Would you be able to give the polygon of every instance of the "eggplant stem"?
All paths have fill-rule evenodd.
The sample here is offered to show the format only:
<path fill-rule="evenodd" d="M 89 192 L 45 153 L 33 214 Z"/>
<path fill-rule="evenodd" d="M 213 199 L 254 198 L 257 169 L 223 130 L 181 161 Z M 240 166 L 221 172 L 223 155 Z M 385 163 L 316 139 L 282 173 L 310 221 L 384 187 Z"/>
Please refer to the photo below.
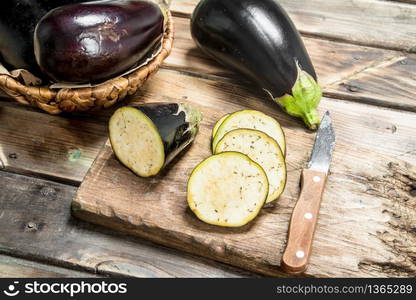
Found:
<path fill-rule="evenodd" d="M 318 128 L 320 121 L 318 114 L 316 110 L 320 102 L 322 95 L 322 89 L 311 75 L 301 69 L 297 63 L 298 72 L 298 76 L 296 81 L 292 88 L 292 93 L 283 95 L 283 96 L 272 99 L 277 103 L 290 115 L 301 118 L 310 130 L 315 130 Z"/>
<path fill-rule="evenodd" d="M 312 130 L 317 130 L 319 126 L 320 122 L 319 116 L 316 110 L 312 110 L 312 111 L 305 113 L 303 117 L 302 118 L 306 125 Z"/>

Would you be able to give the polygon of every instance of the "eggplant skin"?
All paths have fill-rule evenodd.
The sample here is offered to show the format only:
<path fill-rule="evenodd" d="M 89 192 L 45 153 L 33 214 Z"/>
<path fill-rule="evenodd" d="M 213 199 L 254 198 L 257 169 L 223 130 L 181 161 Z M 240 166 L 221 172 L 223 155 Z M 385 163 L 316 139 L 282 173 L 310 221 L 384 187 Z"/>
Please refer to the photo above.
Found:
<path fill-rule="evenodd" d="M 51 11 L 43 17 L 36 27 L 34 37 L 35 54 L 36 60 L 43 72 L 56 82 L 87 83 L 97 83 L 115 77 L 133 67 L 151 51 L 161 40 L 164 30 L 164 13 L 158 5 L 152 2 L 137 0 L 104 0 L 88 2 L 61 7 Z"/>
<path fill-rule="evenodd" d="M 199 129 L 199 125 L 202 118 L 201 114 L 198 110 L 194 109 L 188 105 L 180 103 L 147 103 L 147 104 L 134 107 L 138 109 L 151 119 L 156 126 L 163 141 L 165 151 L 166 163 L 167 164 L 188 145 L 193 141 Z"/>
<path fill-rule="evenodd" d="M 263 88 L 267 90 L 275 97 L 279 97 L 285 94 L 291 94 L 298 75 L 296 62 L 298 62 L 301 68 L 309 74 L 316 80 L 316 73 L 299 33 L 283 8 L 274 0 L 202 0 L 194 10 L 191 21 L 191 31 L 193 38 L 199 47 L 213 58 L 227 66 L 243 74 Z"/>
<path fill-rule="evenodd" d="M 36 25 L 41 18 L 50 10 L 60 6 L 82 2 L 82 0 L 2 0 L 0 14 L 0 61 L 4 66 L 10 70 L 17 69 L 25 69 L 40 77 L 41 73 L 35 59 L 33 47 L 33 36 Z"/>

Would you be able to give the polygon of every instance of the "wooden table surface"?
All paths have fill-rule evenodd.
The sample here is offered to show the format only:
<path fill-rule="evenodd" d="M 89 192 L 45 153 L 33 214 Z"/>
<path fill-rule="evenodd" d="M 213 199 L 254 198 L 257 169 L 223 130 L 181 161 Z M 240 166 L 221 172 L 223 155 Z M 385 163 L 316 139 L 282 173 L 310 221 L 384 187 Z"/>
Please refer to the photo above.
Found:
<path fill-rule="evenodd" d="M 70 201 L 107 137 L 106 122 L 114 108 L 104 111 L 53 116 L 36 109 L 19 105 L 4 97 L 0 101 L 0 276 L 7 277 L 129 276 L 148 277 L 236 277 L 257 275 L 236 268 L 160 246 L 75 219 L 70 214 Z M 416 276 L 416 245 L 416 232 L 416 123 L 412 122 L 416 112 L 416 0 L 280 0 L 302 34 L 317 71 L 326 101 L 334 108 L 352 111 L 369 128 L 378 134 L 373 137 L 369 135 L 367 142 L 381 158 L 400 160 L 407 169 L 399 175 L 404 178 L 386 177 L 385 182 L 371 184 L 366 192 L 375 195 L 377 191 L 389 189 L 391 179 L 406 182 L 402 195 L 391 194 L 391 198 L 398 198 L 402 203 L 395 202 L 405 213 L 386 216 L 387 220 L 403 237 L 407 244 L 386 232 L 381 240 L 388 245 L 391 252 L 384 262 L 359 262 L 359 267 L 370 276 Z M 160 97 L 168 101 L 179 101 L 190 96 L 185 92 L 187 84 L 202 85 L 201 93 L 208 90 L 215 95 L 242 93 L 244 80 L 210 60 L 195 47 L 189 33 L 189 17 L 198 0 L 173 0 L 171 8 L 174 16 L 175 28 L 174 50 L 161 69 L 136 95 L 126 101 L 138 101 L 142 97 Z M 351 127 L 350 134 L 365 134 L 365 128 L 349 123 L 341 126 Z M 156 93 L 158 87 L 165 89 L 165 93 Z M 370 182 L 373 178 L 357 178 Z M 257 91 L 254 87 L 243 92 Z M 371 118 L 377 114 L 377 123 Z M 390 121 L 383 122 L 384 115 Z M 355 147 L 350 151 L 361 151 Z"/>

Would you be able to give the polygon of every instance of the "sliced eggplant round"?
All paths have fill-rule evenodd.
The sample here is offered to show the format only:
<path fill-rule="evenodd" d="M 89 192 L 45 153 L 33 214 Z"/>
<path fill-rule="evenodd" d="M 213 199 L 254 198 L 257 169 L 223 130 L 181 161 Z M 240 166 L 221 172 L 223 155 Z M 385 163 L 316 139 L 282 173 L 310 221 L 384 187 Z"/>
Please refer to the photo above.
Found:
<path fill-rule="evenodd" d="M 187 200 L 190 208 L 200 220 L 210 224 L 226 227 L 237 227 L 245 225 L 257 216 L 265 202 L 268 194 L 268 183 L 267 176 L 261 166 L 242 153 L 234 152 L 225 152 L 220 154 L 211 156 L 206 159 L 197 166 L 193 171 L 190 177 L 187 188 Z"/>
<path fill-rule="evenodd" d="M 275 200 L 281 195 L 284 190 L 286 182 L 286 166 L 284 157 L 280 147 L 275 140 L 263 132 L 257 130 L 247 129 L 237 129 L 229 132 L 218 142 L 214 153 L 217 154 L 228 151 L 233 151 L 240 152 L 246 155 L 261 166 L 265 172 L 267 176 L 269 184 L 269 191 L 266 203 L 270 203 L 271 201 Z"/>
<path fill-rule="evenodd" d="M 147 177 L 157 175 L 163 167 L 167 164 L 193 141 L 198 131 L 200 122 L 202 117 L 200 112 L 185 104 L 171 103 L 150 103 L 139 106 L 125 107 L 120 108 L 114 112 L 109 122 L 109 134 L 110 140 L 114 153 L 121 163 L 138 175 L 143 177 Z"/>
<path fill-rule="evenodd" d="M 286 146 L 285 137 L 282 129 L 279 123 L 273 118 L 261 112 L 253 110 L 243 110 L 233 113 L 227 117 L 219 127 L 213 139 L 212 146 L 212 151 L 214 152 L 217 144 L 224 136 L 229 131 L 241 128 L 253 129 L 262 131 L 271 137 L 276 140 L 285 156 L 286 150 Z"/>
<path fill-rule="evenodd" d="M 212 130 L 212 138 L 214 138 L 218 130 L 218 129 L 224 121 L 230 114 L 227 114 L 223 116 L 217 121 Z"/>

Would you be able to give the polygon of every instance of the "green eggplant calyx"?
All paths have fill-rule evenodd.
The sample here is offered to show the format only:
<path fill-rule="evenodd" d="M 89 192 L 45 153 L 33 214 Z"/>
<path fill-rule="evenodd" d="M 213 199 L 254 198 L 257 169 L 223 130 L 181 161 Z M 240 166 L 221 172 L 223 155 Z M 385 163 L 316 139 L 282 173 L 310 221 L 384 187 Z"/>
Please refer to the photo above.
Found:
<path fill-rule="evenodd" d="M 278 103 L 279 103 L 288 114 L 293 116 L 302 118 L 308 128 L 315 130 L 318 128 L 320 121 L 317 111 L 318 106 L 322 96 L 322 91 L 320 87 L 311 75 L 301 69 L 297 62 L 298 77 L 292 89 L 292 95 L 286 94 L 280 97 L 273 99 Z"/>
<path fill-rule="evenodd" d="M 203 118 L 203 117 L 202 113 L 198 110 L 190 106 L 180 102 L 179 107 L 179 112 L 184 110 L 185 114 L 186 122 L 189 123 L 189 129 L 187 129 L 191 131 L 192 136 L 196 135 L 199 129 L 199 125 Z"/>

